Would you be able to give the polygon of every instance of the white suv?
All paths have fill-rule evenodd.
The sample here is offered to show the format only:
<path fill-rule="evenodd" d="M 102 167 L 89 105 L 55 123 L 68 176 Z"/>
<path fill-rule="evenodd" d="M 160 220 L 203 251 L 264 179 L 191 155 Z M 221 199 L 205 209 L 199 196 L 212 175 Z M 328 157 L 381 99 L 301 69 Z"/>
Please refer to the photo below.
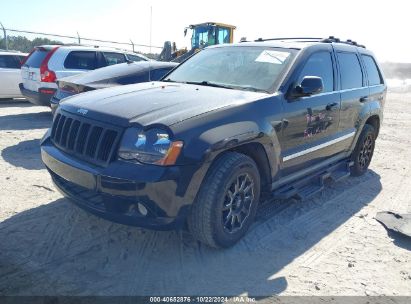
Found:
<path fill-rule="evenodd" d="M 21 65 L 25 58 L 26 58 L 27 54 L 18 52 L 6 51 L 0 51 L 0 98 L 16 98 L 23 97 L 20 92 L 19 88 L 19 84 L 21 81 L 21 76 L 20 69 Z"/>
<path fill-rule="evenodd" d="M 19 86 L 22 94 L 32 103 L 37 105 L 50 106 L 50 100 L 57 88 L 56 80 L 65 77 L 85 72 L 110 65 L 132 61 L 147 61 L 149 59 L 143 55 L 105 48 L 98 47 L 78 46 L 50 45 L 35 47 L 21 67 L 21 74 L 23 81 Z"/>

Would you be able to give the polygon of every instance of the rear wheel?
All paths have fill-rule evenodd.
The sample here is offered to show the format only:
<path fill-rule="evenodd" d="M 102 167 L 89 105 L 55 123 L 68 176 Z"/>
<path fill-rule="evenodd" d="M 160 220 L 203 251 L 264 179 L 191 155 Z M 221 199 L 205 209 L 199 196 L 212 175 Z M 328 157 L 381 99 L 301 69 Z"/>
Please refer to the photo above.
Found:
<path fill-rule="evenodd" d="M 196 239 L 212 247 L 229 247 L 233 245 L 244 236 L 254 219 L 256 212 L 260 194 L 260 177 L 257 166 L 253 160 L 245 155 L 233 152 L 227 152 L 213 163 L 200 189 L 196 200 L 192 207 L 191 213 L 188 220 L 189 230 Z"/>
<path fill-rule="evenodd" d="M 376 134 L 374 127 L 370 125 L 366 124 L 363 129 L 361 133 L 351 157 L 351 160 L 354 161 L 354 165 L 351 168 L 351 176 L 360 176 L 364 174 L 367 170 L 371 161 L 373 154 L 375 146 L 375 142 Z"/>

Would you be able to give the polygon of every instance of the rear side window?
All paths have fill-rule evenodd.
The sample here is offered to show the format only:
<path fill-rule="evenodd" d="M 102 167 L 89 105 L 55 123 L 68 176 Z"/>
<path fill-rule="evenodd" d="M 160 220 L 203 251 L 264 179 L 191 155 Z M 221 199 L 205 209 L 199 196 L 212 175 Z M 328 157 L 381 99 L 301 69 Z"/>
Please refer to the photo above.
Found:
<path fill-rule="evenodd" d="M 374 60 L 371 56 L 366 55 L 362 55 L 362 57 L 367 73 L 369 82 L 369 86 L 382 84 L 382 78 L 379 70 Z"/>
<path fill-rule="evenodd" d="M 36 49 L 29 57 L 25 63 L 25 66 L 28 66 L 34 68 L 40 68 L 41 64 L 49 52 L 50 51 L 48 51 L 44 49 Z"/>
<path fill-rule="evenodd" d="M 127 54 L 127 58 L 132 61 L 136 62 L 143 61 L 147 61 L 143 58 L 135 55 Z"/>
<path fill-rule="evenodd" d="M 156 69 L 151 71 L 150 79 L 154 81 L 158 81 L 159 80 L 169 72 L 172 68 L 163 68 L 161 69 Z"/>
<path fill-rule="evenodd" d="M 0 68 L 16 69 L 20 69 L 20 64 L 17 60 L 13 55 L 0 55 Z"/>
<path fill-rule="evenodd" d="M 108 66 L 117 64 L 126 62 L 125 54 L 107 52 L 103 52 L 103 56 L 105 59 L 106 63 Z"/>
<path fill-rule="evenodd" d="M 334 90 L 334 83 L 333 66 L 330 52 L 319 52 L 310 56 L 305 65 L 301 74 L 300 73 L 299 81 L 300 83 L 305 76 L 314 76 L 321 77 L 323 82 L 324 87 L 323 92 L 330 92 Z"/>
<path fill-rule="evenodd" d="M 341 74 L 341 85 L 343 90 L 346 89 L 361 88 L 363 85 L 363 76 L 361 68 L 360 63 L 356 54 L 352 53 L 337 53 L 338 57 Z"/>
<path fill-rule="evenodd" d="M 145 72 L 142 72 L 125 76 L 121 77 L 119 77 L 116 81 L 116 83 L 123 85 L 133 84 L 138 83 L 145 82 L 149 81 L 149 76 L 148 71 L 143 71 Z"/>
<path fill-rule="evenodd" d="M 86 70 L 92 70 L 96 69 L 97 65 L 96 52 L 82 51 L 74 51 L 70 52 L 66 59 L 64 63 L 64 67 L 67 69 Z"/>

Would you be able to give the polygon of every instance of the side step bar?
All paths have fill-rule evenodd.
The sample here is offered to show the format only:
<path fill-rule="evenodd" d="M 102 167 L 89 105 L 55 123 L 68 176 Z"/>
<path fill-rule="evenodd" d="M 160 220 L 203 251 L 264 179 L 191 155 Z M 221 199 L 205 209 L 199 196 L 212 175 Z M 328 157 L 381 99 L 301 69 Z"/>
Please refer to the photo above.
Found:
<path fill-rule="evenodd" d="M 308 198 L 323 190 L 327 181 L 338 181 L 350 175 L 350 168 L 354 165 L 354 161 L 344 160 L 329 166 L 316 173 L 310 175 L 289 184 L 287 184 L 273 191 L 272 194 L 274 199 L 284 200 L 294 198 L 301 200 L 307 199 Z"/>

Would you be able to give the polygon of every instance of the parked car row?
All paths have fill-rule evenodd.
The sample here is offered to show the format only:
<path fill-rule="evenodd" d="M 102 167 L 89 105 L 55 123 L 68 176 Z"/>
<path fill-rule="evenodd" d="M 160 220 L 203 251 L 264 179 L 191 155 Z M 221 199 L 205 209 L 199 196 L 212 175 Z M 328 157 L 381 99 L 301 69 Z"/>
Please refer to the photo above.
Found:
<path fill-rule="evenodd" d="M 158 80 L 179 64 L 175 63 L 154 61 L 140 54 L 106 48 L 72 45 L 45 45 L 36 47 L 29 54 L 5 51 L 0 53 L 0 98 L 25 98 L 33 104 L 43 106 L 51 106 L 53 113 L 62 99 L 82 92 L 114 86 Z"/>
<path fill-rule="evenodd" d="M 23 64 L 21 68 L 22 83 L 20 85 L 20 89 L 23 95 L 33 104 L 45 106 L 49 106 L 51 98 L 57 89 L 56 81 L 62 78 L 108 66 L 131 61 L 136 62 L 150 60 L 142 55 L 105 48 L 101 48 L 82 46 L 70 46 L 46 45 L 37 47 L 31 52 L 27 59 Z"/>

